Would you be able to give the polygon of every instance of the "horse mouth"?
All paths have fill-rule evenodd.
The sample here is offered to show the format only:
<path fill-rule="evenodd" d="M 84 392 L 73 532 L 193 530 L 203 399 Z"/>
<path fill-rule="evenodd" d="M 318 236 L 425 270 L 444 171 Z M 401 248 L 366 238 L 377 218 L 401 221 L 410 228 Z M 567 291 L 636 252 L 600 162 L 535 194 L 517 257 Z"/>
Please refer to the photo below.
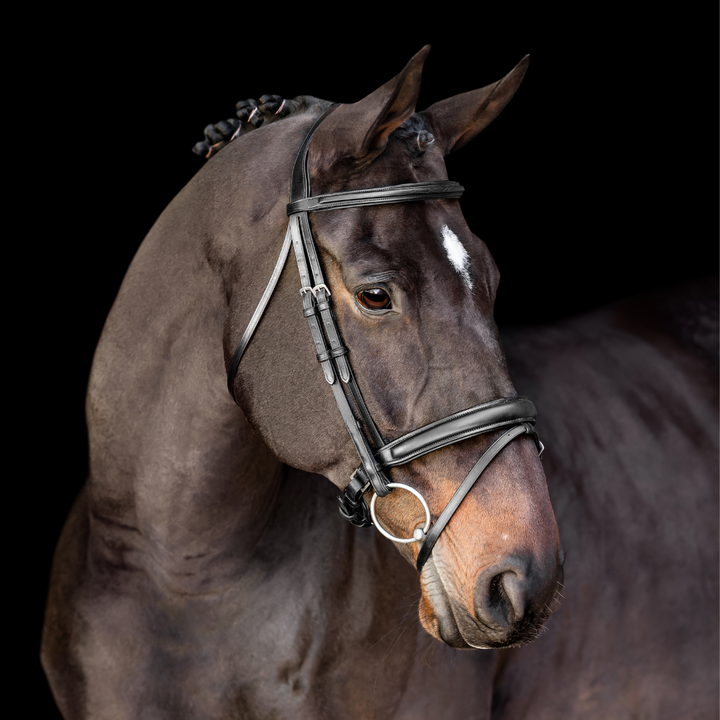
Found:
<path fill-rule="evenodd" d="M 546 587 L 524 603 L 520 602 L 512 586 L 509 593 L 500 573 L 496 574 L 491 581 L 482 603 L 464 601 L 449 581 L 441 562 L 435 562 L 431 557 L 421 578 L 422 594 L 419 610 L 420 620 L 426 631 L 449 646 L 461 649 L 494 649 L 518 647 L 532 642 L 546 631 L 548 620 L 560 603 L 562 584 L 562 567 L 558 568 L 556 576 L 545 583 Z"/>

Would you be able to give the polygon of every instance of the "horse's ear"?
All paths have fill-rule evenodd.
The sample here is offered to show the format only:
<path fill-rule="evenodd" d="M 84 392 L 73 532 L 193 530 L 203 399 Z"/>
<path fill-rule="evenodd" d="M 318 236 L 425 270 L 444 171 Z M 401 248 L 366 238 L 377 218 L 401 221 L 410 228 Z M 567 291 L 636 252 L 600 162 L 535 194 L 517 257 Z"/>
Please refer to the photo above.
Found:
<path fill-rule="evenodd" d="M 429 120 L 432 131 L 445 155 L 463 146 L 485 128 L 497 117 L 514 95 L 524 76 L 529 60 L 529 55 L 523 58 L 512 71 L 499 81 L 489 86 L 452 97 L 434 104 L 421 113 Z"/>
<path fill-rule="evenodd" d="M 319 157 L 334 156 L 334 159 L 349 159 L 360 165 L 368 164 L 383 151 L 392 132 L 414 113 L 420 89 L 422 67 L 431 47 L 427 45 L 414 56 L 397 76 L 358 102 L 340 106 L 324 121 L 317 134 L 318 139 L 315 148 Z"/>

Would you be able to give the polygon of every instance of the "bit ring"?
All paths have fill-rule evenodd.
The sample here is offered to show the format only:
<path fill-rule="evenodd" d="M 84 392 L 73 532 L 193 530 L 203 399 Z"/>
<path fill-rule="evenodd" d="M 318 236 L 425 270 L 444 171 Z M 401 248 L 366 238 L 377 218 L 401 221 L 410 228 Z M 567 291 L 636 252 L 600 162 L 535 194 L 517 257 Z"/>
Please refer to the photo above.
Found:
<path fill-rule="evenodd" d="M 426 521 L 421 531 L 418 527 L 414 532 L 413 537 L 407 538 L 399 538 L 386 531 L 378 522 L 375 511 L 375 505 L 378 495 L 374 492 L 370 505 L 370 512 L 373 523 L 379 532 L 386 537 L 394 542 L 399 543 L 406 544 L 419 541 L 424 539 L 430 526 L 431 520 L 430 512 L 427 503 L 421 494 L 415 489 L 407 485 L 400 483 L 388 483 L 386 487 L 403 489 L 411 493 L 419 499 L 425 511 Z"/>

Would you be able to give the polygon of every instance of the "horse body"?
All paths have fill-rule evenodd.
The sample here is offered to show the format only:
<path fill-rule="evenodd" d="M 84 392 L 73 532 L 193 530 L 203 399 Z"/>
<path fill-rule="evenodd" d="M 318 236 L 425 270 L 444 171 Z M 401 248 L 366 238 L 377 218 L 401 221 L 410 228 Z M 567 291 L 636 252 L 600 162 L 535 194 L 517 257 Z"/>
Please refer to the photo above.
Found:
<path fill-rule="evenodd" d="M 375 532 L 355 530 L 337 514 L 335 496 L 358 463 L 317 362 L 298 305 L 298 270 L 288 264 L 234 381 L 238 408 L 226 392 L 226 370 L 285 234 L 287 189 L 295 151 L 324 103 L 298 99 L 305 110 L 244 137 L 208 163 L 170 205 L 137 252 L 107 322 L 93 364 L 87 400 L 91 472 L 58 545 L 43 642 L 43 662 L 62 713 L 68 718 L 408 718 L 428 709 L 446 717 L 523 717 L 527 696 L 547 701 L 538 683 L 547 680 L 526 664 L 529 649 L 465 653 L 468 647 L 503 647 L 532 640 L 549 614 L 562 574 L 562 554 L 543 473 L 530 438 L 516 440 L 494 461 L 453 518 L 422 572 L 419 597 L 414 563 L 417 550 L 405 545 L 395 548 Z M 468 229 L 454 200 L 323 213 L 312 219 L 339 322 L 360 387 L 383 435 L 390 439 L 476 403 L 514 394 L 491 314 L 499 275 L 486 248 Z M 445 178 L 443 154 L 463 144 L 495 118 L 519 84 L 523 67 L 489 89 L 458 96 L 414 116 L 423 52 L 398 77 L 355 106 L 340 106 L 309 146 L 313 193 Z M 436 516 L 489 442 L 479 436 L 392 470 L 391 478 L 421 488 Z M 412 500 L 392 494 L 377 509 L 384 525 L 400 535 L 409 535 L 421 519 Z M 386 314 L 365 313 L 356 301 L 360 288 L 381 286 L 393 296 Z M 432 129 L 438 142 L 418 153 L 398 131 L 410 117 Z M 551 409 L 566 395 L 542 393 L 517 351 L 512 356 L 522 379 Z M 575 468 L 554 463 L 558 487 L 573 487 Z M 443 237 L 466 249 L 467 260 L 451 262 Z M 558 489 L 556 503 L 570 507 Z"/>
<path fill-rule="evenodd" d="M 718 666 L 716 649 L 718 592 L 717 383 L 717 281 L 709 280 L 631 300 L 562 323 L 508 331 L 502 335 L 508 363 L 519 390 L 536 396 L 544 409 L 540 428 L 549 448 L 545 462 L 552 501 L 566 550 L 564 602 L 540 641 L 523 649 L 502 651 L 496 675 L 494 706 L 497 717 L 572 718 L 711 718 L 717 714 Z"/>

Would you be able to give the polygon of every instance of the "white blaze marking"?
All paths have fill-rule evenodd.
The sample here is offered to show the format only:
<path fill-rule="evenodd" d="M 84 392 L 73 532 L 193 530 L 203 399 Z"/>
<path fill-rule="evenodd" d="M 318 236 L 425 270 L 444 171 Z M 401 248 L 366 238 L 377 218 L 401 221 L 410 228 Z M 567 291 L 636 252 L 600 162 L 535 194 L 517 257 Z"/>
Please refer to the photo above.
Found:
<path fill-rule="evenodd" d="M 466 250 L 457 236 L 447 225 L 443 225 L 441 230 L 444 248 L 451 263 L 455 269 L 462 277 L 469 290 L 473 288 L 473 284 L 469 272 L 469 267 L 470 259 Z"/>

